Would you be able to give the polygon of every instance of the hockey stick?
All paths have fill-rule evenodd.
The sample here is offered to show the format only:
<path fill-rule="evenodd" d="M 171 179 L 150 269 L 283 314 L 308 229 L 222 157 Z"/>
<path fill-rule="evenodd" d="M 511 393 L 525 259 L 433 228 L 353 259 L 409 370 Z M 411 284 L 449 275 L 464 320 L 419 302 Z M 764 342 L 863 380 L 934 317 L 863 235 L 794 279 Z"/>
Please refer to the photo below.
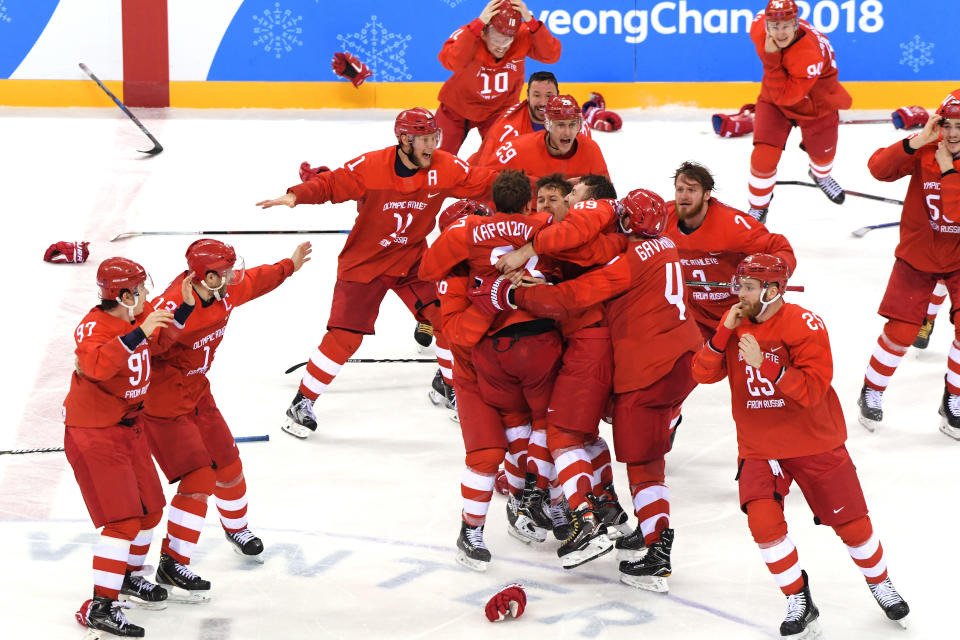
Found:
<path fill-rule="evenodd" d="M 155 155 L 163 151 L 163 147 L 156 139 L 129 110 L 97 77 L 84 63 L 79 63 L 79 67 L 94 81 L 140 129 L 154 144 L 153 148 L 149 150 L 139 152 L 151 155 Z"/>
<path fill-rule="evenodd" d="M 705 281 L 696 280 L 686 280 L 685 285 L 693 287 L 707 287 L 728 288 L 731 286 L 731 282 Z M 806 288 L 802 285 L 788 285 L 785 290 L 787 291 L 804 292 Z"/>
<path fill-rule="evenodd" d="M 898 205 L 904 205 L 903 201 L 901 200 L 854 191 L 844 189 L 844 192 L 848 195 Z M 819 189 L 819 186 L 813 183 L 801 181 L 794 181 L 787 180 L 783 181 L 776 181 L 775 185 L 791 185 L 813 187 Z"/>
<path fill-rule="evenodd" d="M 410 358 L 388 359 L 360 358 L 351 358 L 346 361 L 348 363 L 437 363 L 437 358 Z M 293 365 L 284 372 L 288 374 L 306 365 L 306 361 Z"/>
<path fill-rule="evenodd" d="M 162 235 L 252 235 L 275 234 L 349 234 L 351 230 L 210 230 L 208 231 L 131 231 L 119 233 L 111 238 L 110 242 L 131 237 Z"/>
<path fill-rule="evenodd" d="M 901 222 L 897 221 L 895 222 L 891 222 L 865 226 L 857 229 L 852 232 L 853 237 L 861 238 L 866 235 L 870 231 L 876 229 L 899 226 Z"/>
<path fill-rule="evenodd" d="M 0 455 L 7 454 L 28 454 L 37 453 L 60 452 L 64 451 L 64 447 L 54 447 L 50 448 L 39 448 L 29 449 L 7 450 L 0 450 Z M 235 443 L 252 442 L 258 442 L 269 441 L 269 435 L 262 435 L 258 436 L 240 436 L 235 438 Z"/>

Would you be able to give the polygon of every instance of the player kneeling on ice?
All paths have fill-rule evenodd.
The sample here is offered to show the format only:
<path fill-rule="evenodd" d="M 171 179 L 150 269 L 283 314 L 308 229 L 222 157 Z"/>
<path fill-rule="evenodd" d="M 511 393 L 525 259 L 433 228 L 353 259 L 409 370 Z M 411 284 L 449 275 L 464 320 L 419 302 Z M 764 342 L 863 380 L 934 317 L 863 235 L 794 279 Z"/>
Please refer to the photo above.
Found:
<path fill-rule="evenodd" d="M 801 568 L 796 547 L 788 536 L 782 503 L 795 479 L 819 524 L 830 525 L 846 545 L 851 558 L 864 575 L 871 592 L 887 617 L 903 625 L 910 609 L 889 580 L 881 542 L 873 529 L 854 465 L 845 447 L 846 429 L 840 403 L 832 386 L 832 356 L 826 328 L 821 317 L 781 298 L 789 275 L 785 261 L 770 254 L 754 254 L 741 261 L 731 284 L 740 299 L 725 315 L 712 339 L 698 351 L 693 364 L 693 375 L 699 383 L 713 383 L 728 377 L 739 450 L 738 480 L 741 509 L 747 514 L 748 526 L 772 575 L 787 598 L 787 614 L 779 629 L 782 637 L 801 638 L 819 630 L 819 612 L 812 600 L 807 574 Z"/>
<path fill-rule="evenodd" d="M 153 303 L 158 308 L 177 309 L 186 295 L 199 297 L 199 303 L 172 347 L 153 362 L 154 381 L 146 401 L 143 420 L 154 457 L 170 483 L 177 483 L 177 492 L 169 504 L 167 534 L 163 541 L 156 580 L 178 601 L 201 602 L 209 600 L 210 582 L 198 576 L 188 567 L 203 526 L 209 496 L 214 494 L 225 536 L 238 553 L 262 562 L 263 543 L 247 527 L 247 497 L 242 465 L 234 437 L 214 401 L 207 376 L 233 310 L 275 289 L 310 259 L 311 243 L 301 243 L 287 260 L 247 269 L 232 247 L 220 241 L 206 238 L 191 243 L 185 255 L 189 271 L 179 275 Z M 189 591 L 186 598 L 173 588 Z"/>
<path fill-rule="evenodd" d="M 105 260 L 96 271 L 101 303 L 89 311 L 74 332 L 76 360 L 69 391 L 63 406 L 65 428 L 64 447 L 95 528 L 103 528 L 93 550 L 93 598 L 86 601 L 76 613 L 77 622 L 91 629 L 126 637 L 144 637 L 144 629 L 127 621 L 122 610 L 130 606 L 120 602 L 121 597 L 130 598 L 145 608 L 165 608 L 166 592 L 144 578 L 144 560 L 150 546 L 153 528 L 159 523 L 165 502 L 162 488 L 141 425 L 141 410 L 151 382 L 151 356 L 169 347 L 195 307 L 190 291 L 182 291 L 182 303 L 172 309 L 156 309 L 145 299 L 152 283 L 142 265 L 125 258 L 116 257 Z"/>

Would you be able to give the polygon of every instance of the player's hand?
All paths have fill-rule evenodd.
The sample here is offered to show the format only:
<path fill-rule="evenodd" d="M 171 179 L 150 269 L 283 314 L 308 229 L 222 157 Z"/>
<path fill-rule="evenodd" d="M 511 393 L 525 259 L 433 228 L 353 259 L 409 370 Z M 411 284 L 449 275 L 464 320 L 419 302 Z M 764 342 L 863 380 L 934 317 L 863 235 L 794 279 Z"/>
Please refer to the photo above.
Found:
<path fill-rule="evenodd" d="M 283 197 L 257 202 L 255 206 L 258 206 L 264 209 L 267 209 L 275 206 L 284 205 L 293 208 L 296 204 L 296 196 L 291 192 L 287 192 Z"/>
<path fill-rule="evenodd" d="M 489 23 L 496 14 L 499 13 L 499 8 L 503 0 L 490 0 L 481 13 L 479 18 L 485 25 Z"/>
<path fill-rule="evenodd" d="M 776 43 L 774 39 L 767 33 L 765 41 L 765 51 L 768 53 L 776 53 L 780 51 L 780 47 Z"/>
<path fill-rule="evenodd" d="M 144 333 L 148 338 L 156 329 L 168 326 L 173 319 L 173 312 L 162 309 L 153 312 L 149 314 L 140 326 Z"/>
<path fill-rule="evenodd" d="M 723 323 L 725 327 L 732 330 L 739 326 L 743 319 L 743 307 L 742 303 L 738 302 L 730 308 L 724 317 L 724 321 Z"/>
<path fill-rule="evenodd" d="M 521 287 L 531 287 L 548 284 L 545 278 L 536 277 L 527 275 L 522 275 L 519 283 L 514 283 Z"/>
<path fill-rule="evenodd" d="M 756 339 L 753 335 L 748 333 L 743 335 L 740 340 L 738 345 L 739 349 L 739 353 L 745 362 L 754 368 L 759 369 L 763 363 L 764 356 Z"/>
<path fill-rule="evenodd" d="M 930 143 L 938 140 L 940 136 L 939 125 L 939 118 L 935 117 L 928 119 L 922 130 L 915 136 L 909 139 L 908 143 L 910 147 L 916 150 Z"/>
<path fill-rule="evenodd" d="M 530 259 L 536 255 L 533 248 L 532 243 L 528 243 L 517 249 L 509 252 L 501 256 L 495 265 L 498 270 L 503 273 L 518 270 L 524 267 Z"/>
<path fill-rule="evenodd" d="M 522 0 L 509 0 L 512 7 L 521 13 L 522 21 L 527 22 L 533 18 L 533 14 Z"/>
<path fill-rule="evenodd" d="M 76 373 L 81 376 L 83 376 L 84 375 L 80 365 L 79 357 L 75 356 L 75 360 L 74 364 Z"/>
<path fill-rule="evenodd" d="M 310 255 L 312 251 L 312 244 L 308 241 L 297 246 L 291 257 L 291 260 L 294 265 L 294 273 L 302 267 L 304 263 L 311 260 Z"/>
<path fill-rule="evenodd" d="M 954 160 L 953 155 L 947 149 L 946 143 L 944 140 L 940 140 L 934 157 L 939 166 L 942 173 L 954 168 Z"/>
<path fill-rule="evenodd" d="M 190 270 L 184 277 L 181 288 L 181 293 L 183 302 L 190 306 L 194 306 L 196 301 L 195 301 L 193 285 L 194 273 Z"/>

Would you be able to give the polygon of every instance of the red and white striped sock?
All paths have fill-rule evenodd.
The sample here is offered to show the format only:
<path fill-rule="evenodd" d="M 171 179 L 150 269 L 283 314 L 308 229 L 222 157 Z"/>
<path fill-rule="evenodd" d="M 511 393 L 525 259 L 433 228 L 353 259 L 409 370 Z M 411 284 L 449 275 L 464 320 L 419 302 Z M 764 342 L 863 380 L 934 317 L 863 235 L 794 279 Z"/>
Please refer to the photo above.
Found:
<path fill-rule="evenodd" d="M 884 581 L 888 575 L 882 546 L 878 537 L 872 532 L 870 538 L 863 544 L 855 547 L 847 546 L 848 553 L 865 577 L 867 583 L 876 584 Z"/>
<path fill-rule="evenodd" d="M 139 530 L 132 542 L 130 546 L 129 556 L 127 562 L 127 569 L 131 572 L 140 571 L 144 565 L 152 542 L 154 530 L 162 518 L 162 510 L 140 517 Z"/>
<path fill-rule="evenodd" d="M 821 179 L 829 176 L 834 165 L 833 156 L 832 156 L 827 159 L 818 159 L 816 162 L 811 158 L 809 162 L 809 167 L 811 172 L 816 178 Z"/>
<path fill-rule="evenodd" d="M 938 281 L 931 295 L 931 298 L 928 307 L 926 318 L 927 321 L 933 321 L 936 317 L 945 300 L 948 291 L 944 281 Z"/>
<path fill-rule="evenodd" d="M 162 543 L 162 553 L 169 555 L 181 564 L 188 565 L 202 529 L 207 509 L 207 502 L 198 500 L 178 493 L 172 498 L 168 511 L 168 527 L 167 534 Z"/>
<path fill-rule="evenodd" d="M 761 555 L 775 581 L 785 595 L 793 595 L 800 592 L 803 587 L 803 580 L 797 550 L 789 536 L 785 536 L 779 540 L 759 545 Z"/>
<path fill-rule="evenodd" d="M 483 473 L 465 466 L 461 479 L 461 492 L 463 503 L 462 518 L 469 526 L 479 526 L 484 524 L 492 496 L 496 473 Z"/>
<path fill-rule="evenodd" d="M 648 546 L 660 539 L 660 532 L 669 527 L 669 511 L 670 507 L 668 487 L 662 483 L 651 483 L 637 486 L 631 485 L 634 511 L 638 519 L 640 529 L 644 539 L 644 543 Z"/>
<path fill-rule="evenodd" d="M 127 531 L 119 530 L 114 524 L 124 524 L 130 521 L 123 521 L 122 523 L 112 523 L 107 525 L 101 533 L 94 548 L 92 568 L 94 587 L 94 595 L 117 600 L 125 575 L 132 541 L 135 535 L 133 531 L 138 527 L 138 523 L 132 525 L 133 529 Z M 137 523 L 137 518 L 129 520 Z M 126 529 L 129 527 L 120 527 Z"/>
<path fill-rule="evenodd" d="M 447 340 L 440 331 L 434 329 L 435 344 L 434 349 L 442 376 L 445 382 L 449 385 L 453 385 L 453 377 L 454 357 Z"/>
<path fill-rule="evenodd" d="M 537 488 L 546 489 L 550 479 L 556 473 L 552 457 L 547 446 L 546 433 L 546 425 L 542 428 L 534 428 L 531 433 L 527 453 L 527 463 L 526 472 L 535 474 L 537 478 Z"/>
<path fill-rule="evenodd" d="M 949 351 L 946 378 L 946 387 L 949 393 L 955 395 L 960 395 L 960 343 L 955 339 L 952 343 Z"/>
<path fill-rule="evenodd" d="M 592 468 L 592 490 L 594 495 L 600 497 L 605 491 L 605 487 L 613 483 L 613 477 L 610 451 L 608 445 L 602 437 L 598 437 L 592 442 L 585 445 L 586 453 L 590 457 Z"/>
<path fill-rule="evenodd" d="M 571 447 L 555 451 L 555 465 L 558 477 L 558 481 L 568 502 L 571 511 L 575 511 L 578 507 L 586 501 L 586 494 L 592 492 L 593 482 L 593 469 L 589 455 L 584 447 Z"/>
<path fill-rule="evenodd" d="M 506 477 L 512 493 L 519 495 L 524 490 L 527 461 L 527 452 L 531 429 L 530 423 L 507 428 L 506 433 L 508 448 L 503 465 Z"/>
<path fill-rule="evenodd" d="M 247 528 L 247 503 L 245 478 L 242 471 L 242 464 L 239 457 L 236 461 L 217 471 L 217 479 L 214 494 L 222 526 L 226 532 L 236 532 Z"/>
<path fill-rule="evenodd" d="M 865 376 L 865 385 L 882 393 L 889 383 L 891 377 L 907 352 L 908 347 L 895 344 L 882 332 L 877 341 L 876 347 L 870 359 Z"/>
<path fill-rule="evenodd" d="M 363 335 L 341 329 L 330 329 L 324 336 L 321 343 L 309 360 L 299 386 L 300 393 L 311 400 L 315 400 L 322 394 L 340 371 L 344 363 L 354 354 L 361 344 Z"/>

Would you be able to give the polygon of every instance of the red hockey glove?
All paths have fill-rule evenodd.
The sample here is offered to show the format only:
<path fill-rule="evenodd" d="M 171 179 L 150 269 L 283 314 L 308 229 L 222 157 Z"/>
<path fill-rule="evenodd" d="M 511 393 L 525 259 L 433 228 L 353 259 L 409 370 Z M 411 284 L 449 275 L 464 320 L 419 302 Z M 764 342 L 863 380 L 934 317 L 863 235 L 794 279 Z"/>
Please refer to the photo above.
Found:
<path fill-rule="evenodd" d="M 620 116 L 612 111 L 606 110 L 599 108 L 590 108 L 586 114 L 586 122 L 589 127 L 599 131 L 616 131 L 622 128 L 622 120 Z"/>
<path fill-rule="evenodd" d="M 507 617 L 518 618 L 523 613 L 526 603 L 526 596 L 525 592 L 519 583 L 512 583 L 505 586 L 487 602 L 485 609 L 485 613 L 488 620 L 492 622 L 502 621 Z"/>
<path fill-rule="evenodd" d="M 332 69 L 336 75 L 349 79 L 355 87 L 359 87 L 366 79 L 372 75 L 372 71 L 354 55 L 347 52 L 336 52 L 332 60 Z"/>
<path fill-rule="evenodd" d="M 321 173 L 331 171 L 327 166 L 320 166 L 315 168 L 311 167 L 308 162 L 305 161 L 301 163 L 299 170 L 299 175 L 302 182 L 306 182 L 311 178 Z"/>
<path fill-rule="evenodd" d="M 85 628 L 89 628 L 87 622 L 88 618 L 89 610 L 92 604 L 92 599 L 87 599 L 80 607 L 75 613 L 75 618 L 79 624 Z"/>
<path fill-rule="evenodd" d="M 500 494 L 506 496 L 510 494 L 510 486 L 505 472 L 502 468 L 497 471 L 495 478 L 495 490 Z"/>
<path fill-rule="evenodd" d="M 926 125 L 929 115 L 923 107 L 917 106 L 912 106 L 908 107 L 902 107 L 898 109 L 891 114 L 893 125 L 898 129 L 902 129 L 921 128 Z"/>
<path fill-rule="evenodd" d="M 747 104 L 742 107 L 737 114 L 730 116 L 722 114 L 714 114 L 712 117 L 712 125 L 717 135 L 727 138 L 732 137 L 739 137 L 753 132 L 754 128 L 754 104 Z"/>
<path fill-rule="evenodd" d="M 595 107 L 601 110 L 605 110 L 605 100 L 601 93 L 592 92 L 582 108 L 585 115 L 589 109 Z"/>
<path fill-rule="evenodd" d="M 519 308 L 510 299 L 510 291 L 517 288 L 510 279 L 501 276 L 497 277 L 490 276 L 481 278 L 475 278 L 475 286 L 468 291 L 471 303 L 486 315 L 494 315 L 500 311 Z"/>
<path fill-rule="evenodd" d="M 81 263 L 86 261 L 90 253 L 88 248 L 89 242 L 83 241 L 72 242 L 68 241 L 62 241 L 50 245 L 45 252 L 43 260 L 48 262 Z"/>

